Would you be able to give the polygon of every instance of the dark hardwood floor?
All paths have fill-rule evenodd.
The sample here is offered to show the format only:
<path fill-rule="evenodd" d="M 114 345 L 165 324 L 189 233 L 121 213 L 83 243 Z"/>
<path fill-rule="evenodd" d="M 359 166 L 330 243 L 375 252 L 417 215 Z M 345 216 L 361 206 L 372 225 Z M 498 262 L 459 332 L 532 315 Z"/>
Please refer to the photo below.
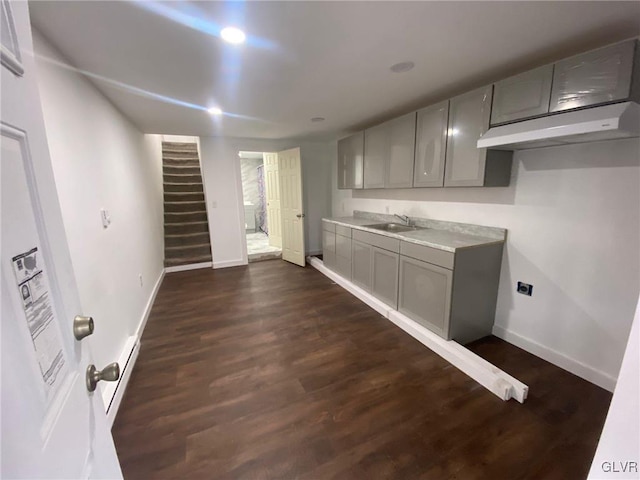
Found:
<path fill-rule="evenodd" d="M 474 343 L 470 348 L 530 386 L 529 398 L 523 405 L 513 401 L 503 402 L 311 267 L 304 269 L 279 260 L 222 270 L 200 270 L 166 275 L 143 336 L 141 351 L 113 429 L 114 436 L 125 479 L 388 479 L 585 479 L 606 414 L 611 394 L 492 336 Z"/>

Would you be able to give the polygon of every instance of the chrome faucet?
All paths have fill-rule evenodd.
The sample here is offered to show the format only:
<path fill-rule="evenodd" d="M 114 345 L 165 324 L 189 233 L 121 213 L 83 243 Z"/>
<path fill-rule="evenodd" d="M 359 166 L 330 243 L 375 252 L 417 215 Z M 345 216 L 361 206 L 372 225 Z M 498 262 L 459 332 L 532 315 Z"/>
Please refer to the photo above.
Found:
<path fill-rule="evenodd" d="M 408 226 L 412 226 L 412 223 L 409 217 L 405 215 L 394 214 L 394 216 L 402 220 Z"/>

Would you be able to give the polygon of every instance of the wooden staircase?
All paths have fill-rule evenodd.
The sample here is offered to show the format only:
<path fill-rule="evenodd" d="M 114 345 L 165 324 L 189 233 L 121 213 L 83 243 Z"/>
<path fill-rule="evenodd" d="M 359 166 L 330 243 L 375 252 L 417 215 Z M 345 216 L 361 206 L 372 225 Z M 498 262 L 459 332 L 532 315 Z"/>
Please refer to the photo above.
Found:
<path fill-rule="evenodd" d="M 164 204 L 165 262 L 167 267 L 193 264 L 212 261 L 210 241 L 202 178 L 198 158 L 197 143 L 188 143 L 162 142 L 163 162 Z"/>

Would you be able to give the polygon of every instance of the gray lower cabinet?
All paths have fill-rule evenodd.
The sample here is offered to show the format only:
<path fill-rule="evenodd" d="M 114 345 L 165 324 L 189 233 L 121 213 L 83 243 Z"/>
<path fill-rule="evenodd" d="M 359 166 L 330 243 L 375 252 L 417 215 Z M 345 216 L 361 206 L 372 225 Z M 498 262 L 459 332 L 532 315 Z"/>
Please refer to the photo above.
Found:
<path fill-rule="evenodd" d="M 401 241 L 399 263 L 398 311 L 437 334 L 448 340 L 452 339 L 462 344 L 470 342 L 491 334 L 494 323 L 501 264 L 503 244 L 495 244 L 467 249 L 460 249 L 454 253 Z"/>
<path fill-rule="evenodd" d="M 481 149 L 477 148 L 477 140 L 488 130 L 489 126 L 493 86 L 491 85 L 450 99 L 448 135 L 445 170 L 444 187 L 481 186 L 508 186 L 510 178 L 513 152 L 508 151 Z"/>
<path fill-rule="evenodd" d="M 395 309 L 397 308 L 399 249 L 400 242 L 396 239 L 376 234 L 354 230 L 352 242 L 352 282 L 359 287 L 370 293 L 383 302 Z"/>
<path fill-rule="evenodd" d="M 449 325 L 453 274 L 452 270 L 401 255 L 400 263 L 398 310 L 430 330 L 445 338 L 449 338 Z"/>
<path fill-rule="evenodd" d="M 338 141 L 338 176 L 337 181 L 338 189 L 359 189 L 363 188 L 363 166 L 364 144 L 364 132 L 361 132 L 342 139 Z"/>
<path fill-rule="evenodd" d="M 553 74 L 553 65 L 547 65 L 501 81 L 494 84 L 494 90 L 491 114 L 491 125 L 521 120 L 549 113 L 549 107 Z"/>
<path fill-rule="evenodd" d="M 371 282 L 371 293 L 377 298 L 393 308 L 397 310 L 398 300 L 398 282 L 399 254 L 376 247 L 371 247 Z"/>
<path fill-rule="evenodd" d="M 637 40 L 630 40 L 579 55 L 557 62 L 554 67 L 553 82 L 551 94 L 550 111 L 557 112 L 611 102 L 629 100 L 636 101 L 640 99 L 640 56 Z"/>
<path fill-rule="evenodd" d="M 351 241 L 352 243 L 350 228 L 348 237 L 343 235 L 338 232 L 338 227 L 337 225 L 336 236 L 336 262 L 335 271 L 345 278 L 351 280 L 352 262 L 352 254 L 351 250 L 352 248 Z"/>
<path fill-rule="evenodd" d="M 335 231 L 330 231 L 323 229 L 322 236 L 323 234 L 323 262 L 326 267 L 335 270 L 336 240 L 336 236 Z M 323 226 L 325 223 L 323 221 Z"/>
<path fill-rule="evenodd" d="M 448 124 L 449 100 L 430 107 L 425 108 L 417 112 L 416 139 L 413 181 L 413 187 L 442 187 L 444 183 L 444 174 Z"/>
<path fill-rule="evenodd" d="M 373 247 L 371 245 L 352 239 L 352 282 L 359 287 L 369 292 L 371 291 L 372 283 L 372 267 L 371 260 Z"/>

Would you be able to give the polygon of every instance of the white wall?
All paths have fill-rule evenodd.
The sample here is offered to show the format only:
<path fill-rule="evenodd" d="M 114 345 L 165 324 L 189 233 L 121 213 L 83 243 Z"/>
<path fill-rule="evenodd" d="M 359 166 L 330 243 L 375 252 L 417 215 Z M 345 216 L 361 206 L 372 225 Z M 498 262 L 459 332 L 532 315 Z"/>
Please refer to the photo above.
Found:
<path fill-rule="evenodd" d="M 66 63 L 64 59 L 38 32 L 34 31 L 35 50 L 38 56 L 38 79 L 48 140 L 64 223 L 83 309 L 83 313 L 95 317 L 96 327 L 92 342 L 95 360 L 98 367 L 120 359 L 126 338 L 137 333 L 148 301 L 163 269 L 163 220 L 161 152 L 160 137 L 143 134 L 82 76 L 70 70 L 58 67 L 41 57 L 51 58 Z M 100 208 L 109 210 L 112 222 L 107 229 L 102 228 Z M 139 274 L 143 275 L 143 287 L 139 281 Z"/>
<path fill-rule="evenodd" d="M 244 212 L 238 151 L 251 151 L 274 152 L 297 147 L 301 148 L 303 183 L 303 190 L 306 217 L 305 230 L 305 243 L 307 252 L 319 252 L 321 248 L 321 217 L 329 215 L 331 208 L 331 165 L 336 159 L 335 144 L 322 144 L 304 143 L 288 140 L 268 140 L 221 137 L 200 137 L 200 149 L 203 178 L 207 195 L 207 204 L 214 268 L 218 268 L 246 264 L 246 246 L 244 234 Z"/>
<path fill-rule="evenodd" d="M 511 186 L 502 188 L 448 188 L 402 190 L 340 191 L 336 188 L 335 163 L 333 177 L 333 215 L 349 215 L 355 210 L 398 213 L 421 217 L 502 227 L 509 230 L 503 262 L 496 316 L 495 334 L 612 391 L 618 373 L 629 332 L 640 285 L 640 141 L 630 139 L 523 151 L 515 154 Z M 514 292 L 517 280 L 533 284 L 533 297 L 527 297 Z"/>

